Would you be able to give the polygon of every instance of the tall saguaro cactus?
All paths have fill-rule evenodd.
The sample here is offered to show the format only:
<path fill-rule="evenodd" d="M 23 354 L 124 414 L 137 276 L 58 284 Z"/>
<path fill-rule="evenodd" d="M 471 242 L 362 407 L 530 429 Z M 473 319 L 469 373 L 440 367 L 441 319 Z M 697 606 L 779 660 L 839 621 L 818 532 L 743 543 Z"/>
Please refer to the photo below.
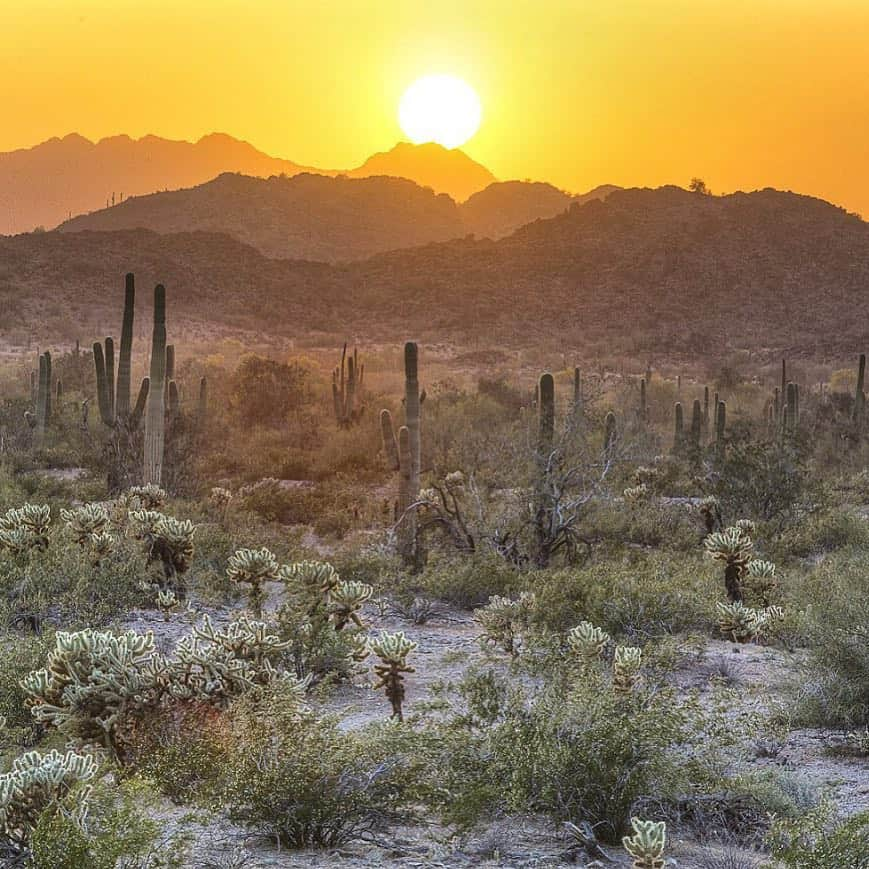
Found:
<path fill-rule="evenodd" d="M 340 365 L 333 370 L 332 387 L 334 410 L 337 425 L 341 428 L 349 428 L 359 420 L 364 410 L 360 403 L 364 379 L 364 364 L 360 363 L 357 348 L 348 358 L 347 351 L 347 343 L 343 347 Z"/>
<path fill-rule="evenodd" d="M 726 419 L 726 403 L 722 401 L 717 402 L 716 419 L 716 452 L 719 458 L 723 458 L 725 449 Z"/>
<path fill-rule="evenodd" d="M 154 316 L 150 368 L 150 387 L 148 396 L 145 423 L 144 465 L 143 484 L 161 485 L 165 434 L 166 318 L 165 287 L 159 283 L 154 290 Z"/>
<path fill-rule="evenodd" d="M 51 387 L 50 382 L 50 356 L 47 352 L 39 356 L 39 368 L 35 415 L 35 429 L 34 442 L 35 446 L 40 447 L 44 440 L 48 411 L 48 405 Z"/>
<path fill-rule="evenodd" d="M 855 399 L 852 412 L 852 419 L 858 429 L 862 428 L 865 404 L 865 396 L 864 389 L 866 362 L 866 354 L 861 354 L 859 358 L 857 384 L 856 386 Z"/>
<path fill-rule="evenodd" d="M 417 561 L 416 542 L 416 516 L 412 506 L 419 498 L 421 466 L 421 406 L 425 398 L 425 392 L 420 392 L 418 376 L 418 348 L 414 342 L 406 342 L 404 351 L 405 373 L 405 423 L 396 437 L 389 410 L 382 410 L 380 418 L 384 450 L 390 467 L 399 471 L 398 523 L 397 527 L 399 548 L 405 561 L 410 563 Z"/>
<path fill-rule="evenodd" d="M 115 412 L 122 419 L 129 416 L 131 408 L 131 383 L 132 351 L 135 299 L 135 285 L 133 273 L 128 273 L 125 277 L 125 296 L 119 357 L 118 361 Z"/>
<path fill-rule="evenodd" d="M 547 372 L 540 376 L 538 391 L 539 398 L 538 405 L 538 450 L 542 457 L 548 457 L 553 448 L 555 425 L 555 391 L 553 375 Z"/>
<path fill-rule="evenodd" d="M 703 423 L 701 403 L 699 399 L 694 399 L 692 410 L 691 431 L 691 448 L 695 454 L 699 454 Z"/>
<path fill-rule="evenodd" d="M 681 402 L 676 402 L 674 408 L 675 425 L 674 428 L 673 453 L 677 455 L 682 452 L 684 441 L 684 429 L 683 408 Z"/>

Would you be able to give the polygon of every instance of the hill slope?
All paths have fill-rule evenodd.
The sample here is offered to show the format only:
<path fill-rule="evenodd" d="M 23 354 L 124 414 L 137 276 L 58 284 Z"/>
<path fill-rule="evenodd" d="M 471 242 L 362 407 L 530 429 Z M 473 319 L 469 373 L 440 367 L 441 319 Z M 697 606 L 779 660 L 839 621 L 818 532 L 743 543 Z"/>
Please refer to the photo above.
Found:
<path fill-rule="evenodd" d="M 93 322 L 95 307 L 119 319 L 124 271 L 135 270 L 145 286 L 162 279 L 169 289 L 173 316 L 214 326 L 246 326 L 268 334 L 300 336 L 317 330 L 339 335 L 352 331 L 368 340 L 399 341 L 411 335 L 423 341 L 457 341 L 491 346 L 495 342 L 587 357 L 626 350 L 644 361 L 648 352 L 674 357 L 723 356 L 736 346 L 767 356 L 784 349 L 795 355 L 829 358 L 864 351 L 869 340 L 869 224 L 821 200 L 770 190 L 719 197 L 700 196 L 677 188 L 615 191 L 604 200 L 575 205 L 557 217 L 533 223 L 498 241 L 465 238 L 376 256 L 365 261 L 339 266 L 272 260 L 229 237 L 202 233 L 160 236 L 144 231 L 105 233 L 45 233 L 0 240 L 0 310 L 9 312 L 0 328 L 49 332 L 60 324 L 89 341 L 81 325 Z"/>
<path fill-rule="evenodd" d="M 85 230 L 107 231 L 144 228 L 163 233 L 203 231 L 225 233 L 271 257 L 332 262 L 359 259 L 381 251 L 461 237 L 465 232 L 458 209 L 448 195 L 437 195 L 406 179 L 382 177 L 354 179 L 303 174 L 288 178 L 263 179 L 227 174 L 188 190 L 174 191 L 133 198 L 111 208 L 72 219 L 59 227 L 64 233 Z"/>

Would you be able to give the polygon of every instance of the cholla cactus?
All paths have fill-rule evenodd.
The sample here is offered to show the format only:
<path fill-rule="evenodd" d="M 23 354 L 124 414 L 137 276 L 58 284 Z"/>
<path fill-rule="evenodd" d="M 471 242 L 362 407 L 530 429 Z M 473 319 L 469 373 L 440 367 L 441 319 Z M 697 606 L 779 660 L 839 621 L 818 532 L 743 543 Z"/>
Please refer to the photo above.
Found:
<path fill-rule="evenodd" d="M 707 535 L 714 533 L 716 528 L 720 527 L 722 523 L 720 504 L 719 500 L 714 496 L 706 496 L 699 501 L 697 505 L 697 509 L 703 519 Z"/>
<path fill-rule="evenodd" d="M 781 607 L 771 606 L 764 609 L 756 609 L 744 606 L 740 601 L 727 603 L 721 602 L 717 603 L 717 608 L 719 620 L 719 628 L 722 634 L 731 638 L 734 642 L 745 643 L 755 641 L 767 626 L 784 617 L 784 612 Z"/>
<path fill-rule="evenodd" d="M 248 596 L 250 606 L 256 617 L 260 617 L 262 613 L 262 607 L 265 600 L 265 582 L 277 580 L 280 576 L 280 568 L 274 555 L 268 548 L 262 548 L 257 550 L 245 549 L 238 550 L 230 557 L 227 568 L 227 577 L 232 581 L 238 583 L 246 583 L 250 585 L 250 590 Z"/>
<path fill-rule="evenodd" d="M 752 539 L 756 536 L 756 531 L 757 529 L 756 524 L 752 519 L 743 518 L 736 521 L 735 526 L 746 536 Z"/>
<path fill-rule="evenodd" d="M 369 656 L 371 651 L 368 638 L 365 634 L 360 632 L 355 634 L 351 638 L 351 648 L 350 657 L 355 661 L 359 662 L 363 661 Z"/>
<path fill-rule="evenodd" d="M 50 506 L 26 504 L 21 507 L 8 510 L 4 516 L 0 517 L 0 547 L 6 548 L 15 553 L 19 553 L 35 549 L 45 549 L 48 545 L 48 536 L 50 525 Z"/>
<path fill-rule="evenodd" d="M 167 662 L 166 688 L 173 697 L 188 700 L 203 700 L 220 707 L 255 685 L 267 685 L 280 681 L 286 683 L 300 702 L 308 683 L 273 667 L 272 659 L 289 645 L 270 633 L 264 623 L 244 618 L 231 623 L 225 628 L 216 630 L 206 615 L 201 626 L 194 627 L 191 633 L 177 644 L 174 658 Z"/>
<path fill-rule="evenodd" d="M 770 602 L 770 598 L 777 585 L 776 576 L 776 565 L 769 561 L 755 559 L 748 562 L 746 572 L 743 578 L 743 588 L 745 593 L 751 597 L 753 603 L 768 606 Z"/>
<path fill-rule="evenodd" d="M 408 665 L 406 659 L 408 655 L 417 648 L 417 644 L 407 638 L 403 632 L 389 633 L 383 630 L 378 637 L 369 641 L 369 648 L 382 662 L 373 666 L 378 680 L 373 686 L 375 690 L 382 687 L 391 703 L 393 712 L 392 716 L 403 722 L 402 705 L 405 697 L 404 674 L 415 672 L 414 668 Z"/>
<path fill-rule="evenodd" d="M 164 621 L 168 622 L 172 613 L 177 611 L 180 607 L 180 602 L 171 588 L 164 590 L 158 590 L 156 601 L 157 606 L 160 610 L 163 616 Z"/>
<path fill-rule="evenodd" d="M 666 865 L 663 856 L 666 843 L 666 827 L 665 822 L 646 821 L 635 817 L 630 820 L 634 831 L 633 836 L 622 838 L 623 847 L 634 858 L 633 865 L 634 869 L 661 869 Z"/>
<path fill-rule="evenodd" d="M 659 481 L 661 477 L 661 473 L 660 468 L 644 466 L 638 466 L 634 472 L 634 478 L 636 485 L 646 485 L 651 491 Z"/>
<path fill-rule="evenodd" d="M 130 505 L 137 509 L 152 510 L 157 510 L 163 507 L 166 503 L 168 499 L 167 493 L 159 486 L 155 484 L 148 484 L 143 486 L 131 487 L 127 493 Z"/>
<path fill-rule="evenodd" d="M 336 630 L 340 631 L 350 622 L 361 628 L 363 624 L 359 612 L 362 606 L 373 594 L 373 588 L 367 584 L 353 581 L 347 582 L 341 581 L 335 588 L 331 590 L 328 608 Z"/>
<path fill-rule="evenodd" d="M 58 803 L 77 785 L 91 781 L 96 774 L 97 764 L 92 757 L 69 751 L 63 754 L 53 750 L 45 754 L 34 751 L 27 752 L 14 760 L 11 771 L 0 776 L 0 827 L 4 838 L 18 850 L 23 850 L 27 845 L 33 830 L 42 812 L 47 808 Z M 86 812 L 90 792 L 87 787 L 78 792 L 76 820 L 82 821 Z"/>
<path fill-rule="evenodd" d="M 76 542 L 83 548 L 89 544 L 94 535 L 102 534 L 106 529 L 109 522 L 109 514 L 101 504 L 86 504 L 70 510 L 61 509 L 60 515 Z"/>
<path fill-rule="evenodd" d="M 110 554 L 114 547 L 115 543 L 114 539 L 107 531 L 90 535 L 88 542 L 91 559 L 95 566 L 99 566 L 103 559 Z"/>
<path fill-rule="evenodd" d="M 725 587 L 730 601 L 741 601 L 743 596 L 742 587 L 742 577 L 751 559 L 753 548 L 753 542 L 743 529 L 737 526 L 727 528 L 721 532 L 716 532 L 707 536 L 704 543 L 707 554 L 716 559 L 725 562 Z"/>
<path fill-rule="evenodd" d="M 651 491 L 645 483 L 644 483 L 624 489 L 623 494 L 625 502 L 632 506 L 642 503 L 648 502 L 651 498 Z"/>
<path fill-rule="evenodd" d="M 613 690 L 620 694 L 630 694 L 639 683 L 641 678 L 642 654 L 641 648 L 625 646 L 616 646 L 612 674 L 612 682 Z"/>
<path fill-rule="evenodd" d="M 189 568 L 194 552 L 193 536 L 197 527 L 189 520 L 178 520 L 157 511 L 149 510 L 129 511 L 134 534 L 137 538 L 143 540 L 149 563 L 158 560 L 162 562 L 167 582 L 173 581 L 177 574 L 184 574 Z"/>
<path fill-rule="evenodd" d="M 535 600 L 533 593 L 523 592 L 518 599 L 511 599 L 496 595 L 491 596 L 487 605 L 476 610 L 474 617 L 483 630 L 480 639 L 483 645 L 496 645 L 515 658 L 518 653 L 517 642 L 522 631 L 527 628 Z"/>
<path fill-rule="evenodd" d="M 320 626 L 329 618 L 329 606 L 333 592 L 340 584 L 340 577 L 332 565 L 326 562 L 305 561 L 282 566 L 279 573 L 280 580 L 285 583 L 289 591 L 306 611 L 309 619 L 316 628 Z"/>
<path fill-rule="evenodd" d="M 221 509 L 225 509 L 229 505 L 233 498 L 233 494 L 229 489 L 222 487 L 213 487 L 210 492 L 209 499 L 213 505 Z"/>
<path fill-rule="evenodd" d="M 72 633 L 59 631 L 55 635 L 56 646 L 49 654 L 46 668 L 29 673 L 22 682 L 32 713 L 37 721 L 57 728 L 69 738 L 83 744 L 97 744 L 107 749 L 114 758 L 119 758 L 117 734 L 128 724 L 128 715 L 147 701 L 148 695 L 154 685 L 154 666 L 157 660 L 152 633 L 139 635 L 131 631 L 118 635 L 87 629 Z"/>
<path fill-rule="evenodd" d="M 606 645 L 611 638 L 609 634 L 587 621 L 584 621 L 569 631 L 567 638 L 569 648 L 584 662 L 590 662 L 598 660 L 601 656 Z"/>

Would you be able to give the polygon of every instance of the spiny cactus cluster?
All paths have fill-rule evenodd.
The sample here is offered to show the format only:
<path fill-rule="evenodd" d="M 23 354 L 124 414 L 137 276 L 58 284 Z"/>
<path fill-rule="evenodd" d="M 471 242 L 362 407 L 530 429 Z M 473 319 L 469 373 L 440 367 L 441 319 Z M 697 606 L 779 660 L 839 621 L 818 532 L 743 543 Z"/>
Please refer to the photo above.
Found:
<path fill-rule="evenodd" d="M 9 509 L 0 519 L 0 546 L 15 554 L 19 554 L 34 549 L 44 549 L 48 547 L 51 516 L 50 507 L 46 505 L 25 504 L 21 507 Z"/>
<path fill-rule="evenodd" d="M 710 535 L 720 528 L 722 521 L 721 509 L 719 499 L 711 495 L 701 499 L 697 505 L 697 509 L 703 521 L 707 535 Z"/>
<path fill-rule="evenodd" d="M 166 582 L 174 582 L 179 574 L 183 574 L 188 570 L 195 551 L 193 542 L 196 526 L 189 520 L 179 520 L 155 510 L 134 510 L 129 512 L 129 518 L 132 524 L 134 535 L 143 541 L 149 563 L 159 560 L 163 566 Z"/>
<path fill-rule="evenodd" d="M 407 656 L 417 648 L 417 644 L 406 637 L 403 632 L 389 633 L 383 630 L 378 637 L 370 640 L 368 645 L 371 651 L 380 659 L 380 663 L 373 666 L 377 679 L 373 689 L 383 688 L 392 707 L 394 718 L 403 722 L 403 710 L 402 705 L 405 697 L 404 674 L 415 672 L 414 668 L 407 663 Z"/>
<path fill-rule="evenodd" d="M 160 510 L 166 503 L 168 499 L 168 494 L 159 485 L 153 484 L 148 484 L 141 486 L 134 486 L 129 489 L 126 494 L 130 509 L 143 510 Z"/>
<path fill-rule="evenodd" d="M 622 840 L 623 848 L 634 858 L 632 866 L 636 869 L 662 869 L 666 864 L 663 856 L 666 843 L 666 827 L 665 822 L 657 822 L 649 820 L 644 820 L 634 817 L 630 820 L 634 831 L 633 836 L 625 836 Z"/>
<path fill-rule="evenodd" d="M 612 687 L 615 692 L 622 695 L 631 694 L 641 681 L 642 653 L 641 648 L 626 646 L 617 646 L 614 655 L 612 673 Z"/>
<path fill-rule="evenodd" d="M 611 638 L 607 632 L 587 621 L 583 621 L 568 632 L 567 639 L 569 649 L 585 663 L 599 660 L 607 644 Z"/>
<path fill-rule="evenodd" d="M 330 590 L 328 608 L 329 613 L 333 620 L 336 630 L 341 630 L 351 622 L 358 627 L 363 627 L 363 623 L 359 613 L 363 604 L 373 595 L 373 589 L 370 585 L 355 581 L 342 581 Z"/>
<path fill-rule="evenodd" d="M 15 759 L 10 771 L 0 776 L 0 828 L 5 839 L 18 849 L 23 849 L 29 841 L 34 828 L 42 812 L 65 798 L 74 787 L 87 783 L 95 777 L 98 763 L 90 756 L 70 751 L 63 754 L 53 750 L 43 754 L 35 751 L 27 752 Z M 85 787 L 78 791 L 76 801 L 77 820 L 81 821 L 86 813 L 90 791 Z"/>
<path fill-rule="evenodd" d="M 101 504 L 86 504 L 69 510 L 61 509 L 60 514 L 62 520 L 66 525 L 78 545 L 84 547 L 88 545 L 94 536 L 105 532 L 109 523 L 109 514 Z"/>
<path fill-rule="evenodd" d="M 164 621 L 169 621 L 171 615 L 180 608 L 180 602 L 172 589 L 160 590 L 157 591 L 156 602 L 157 608 L 161 611 Z"/>
<path fill-rule="evenodd" d="M 226 572 L 229 579 L 234 582 L 248 584 L 250 588 L 248 598 L 251 609 L 257 617 L 261 616 L 266 594 L 264 585 L 268 581 L 276 581 L 279 577 L 279 565 L 273 553 L 267 548 L 238 550 L 230 557 Z"/>
<path fill-rule="evenodd" d="M 138 717 L 164 704 L 180 701 L 197 701 L 219 706 L 255 685 L 285 680 L 300 697 L 305 687 L 296 685 L 296 677 L 275 668 L 272 660 L 286 646 L 262 623 L 241 619 L 217 631 L 207 618 L 178 643 L 172 656 L 166 656 L 156 651 L 152 632 L 142 635 L 130 631 L 117 635 L 103 631 L 58 632 L 46 668 L 30 673 L 22 682 L 35 720 L 56 728 L 77 744 L 93 744 L 106 749 L 114 760 L 123 763 L 125 743 Z"/>
<path fill-rule="evenodd" d="M 642 483 L 638 485 L 625 488 L 623 492 L 624 499 L 627 504 L 633 506 L 643 503 L 648 503 L 652 495 L 651 491 L 647 484 Z"/>
<path fill-rule="evenodd" d="M 516 600 L 496 595 L 491 596 L 487 605 L 476 610 L 474 618 L 482 628 L 481 641 L 483 645 L 494 645 L 514 657 L 518 654 L 518 642 L 523 631 L 527 629 L 530 615 L 534 607 L 535 597 L 532 592 L 523 592 Z"/>
<path fill-rule="evenodd" d="M 734 602 L 717 602 L 717 608 L 720 633 L 738 643 L 746 643 L 755 641 L 763 631 L 773 623 L 783 618 L 784 612 L 780 606 L 769 606 L 763 609 L 758 609 L 746 606 L 740 601 Z"/>
<path fill-rule="evenodd" d="M 771 597 L 777 586 L 776 573 L 776 566 L 773 562 L 757 559 L 748 562 L 742 581 L 744 595 L 751 603 L 769 607 Z"/>
<path fill-rule="evenodd" d="M 742 585 L 742 578 L 748 564 L 752 560 L 753 548 L 753 540 L 744 526 L 735 525 L 727 528 L 723 531 L 709 534 L 704 541 L 705 550 L 709 556 L 725 563 L 725 586 L 728 597 L 731 601 L 741 601 L 743 596 Z"/>
<path fill-rule="evenodd" d="M 233 493 L 228 489 L 224 487 L 213 487 L 210 492 L 209 497 L 211 504 L 219 510 L 225 512 L 228 508 L 233 499 Z"/>

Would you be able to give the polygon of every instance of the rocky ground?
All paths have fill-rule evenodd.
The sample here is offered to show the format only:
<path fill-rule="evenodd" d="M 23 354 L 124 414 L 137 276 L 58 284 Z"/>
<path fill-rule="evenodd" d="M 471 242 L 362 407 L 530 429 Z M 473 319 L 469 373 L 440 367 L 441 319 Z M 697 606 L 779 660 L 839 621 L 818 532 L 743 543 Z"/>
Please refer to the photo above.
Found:
<path fill-rule="evenodd" d="M 376 839 L 325 852 L 282 852 L 271 843 L 257 839 L 221 819 L 191 826 L 186 810 L 167 807 L 167 830 L 179 825 L 193 832 L 194 846 L 190 869 L 240 869 L 250 867 L 366 867 L 381 866 L 436 867 L 488 866 L 513 867 L 603 865 L 617 867 L 630 865 L 630 860 L 618 848 L 592 855 L 597 865 L 571 849 L 571 839 L 541 819 L 526 817 L 504 819 L 468 837 L 456 837 L 435 823 L 391 830 Z M 709 640 L 702 643 L 686 642 L 673 677 L 680 690 L 698 692 L 702 702 L 715 703 L 716 689 L 725 683 L 736 690 L 737 705 L 732 714 L 765 717 L 771 712 L 785 709 L 787 685 L 798 676 L 804 656 L 777 648 Z M 391 610 L 369 605 L 366 615 L 373 629 L 402 630 L 419 645 L 415 658 L 416 672 L 407 679 L 407 712 L 411 715 L 432 698 L 435 686 L 458 681 L 470 663 L 494 660 L 478 643 L 478 628 L 468 613 L 439 607 L 424 624 L 416 624 Z M 794 772 L 806 782 L 828 792 L 845 814 L 869 810 L 869 760 L 829 754 L 837 735 L 814 730 L 785 728 L 773 738 L 759 723 L 756 737 L 748 736 L 758 767 L 777 767 Z M 352 729 L 389 716 L 387 699 L 369 688 L 369 675 L 363 674 L 315 703 L 316 710 L 339 716 L 342 727 Z M 680 867 L 699 869 L 749 869 L 760 864 L 760 856 L 745 851 L 704 846 L 674 838 L 667 850 Z M 152 611 L 133 612 L 124 627 L 154 631 L 162 644 L 170 645 L 190 627 L 181 615 L 167 622 Z M 227 608 L 204 608 L 217 623 L 233 618 L 233 611 Z"/>

